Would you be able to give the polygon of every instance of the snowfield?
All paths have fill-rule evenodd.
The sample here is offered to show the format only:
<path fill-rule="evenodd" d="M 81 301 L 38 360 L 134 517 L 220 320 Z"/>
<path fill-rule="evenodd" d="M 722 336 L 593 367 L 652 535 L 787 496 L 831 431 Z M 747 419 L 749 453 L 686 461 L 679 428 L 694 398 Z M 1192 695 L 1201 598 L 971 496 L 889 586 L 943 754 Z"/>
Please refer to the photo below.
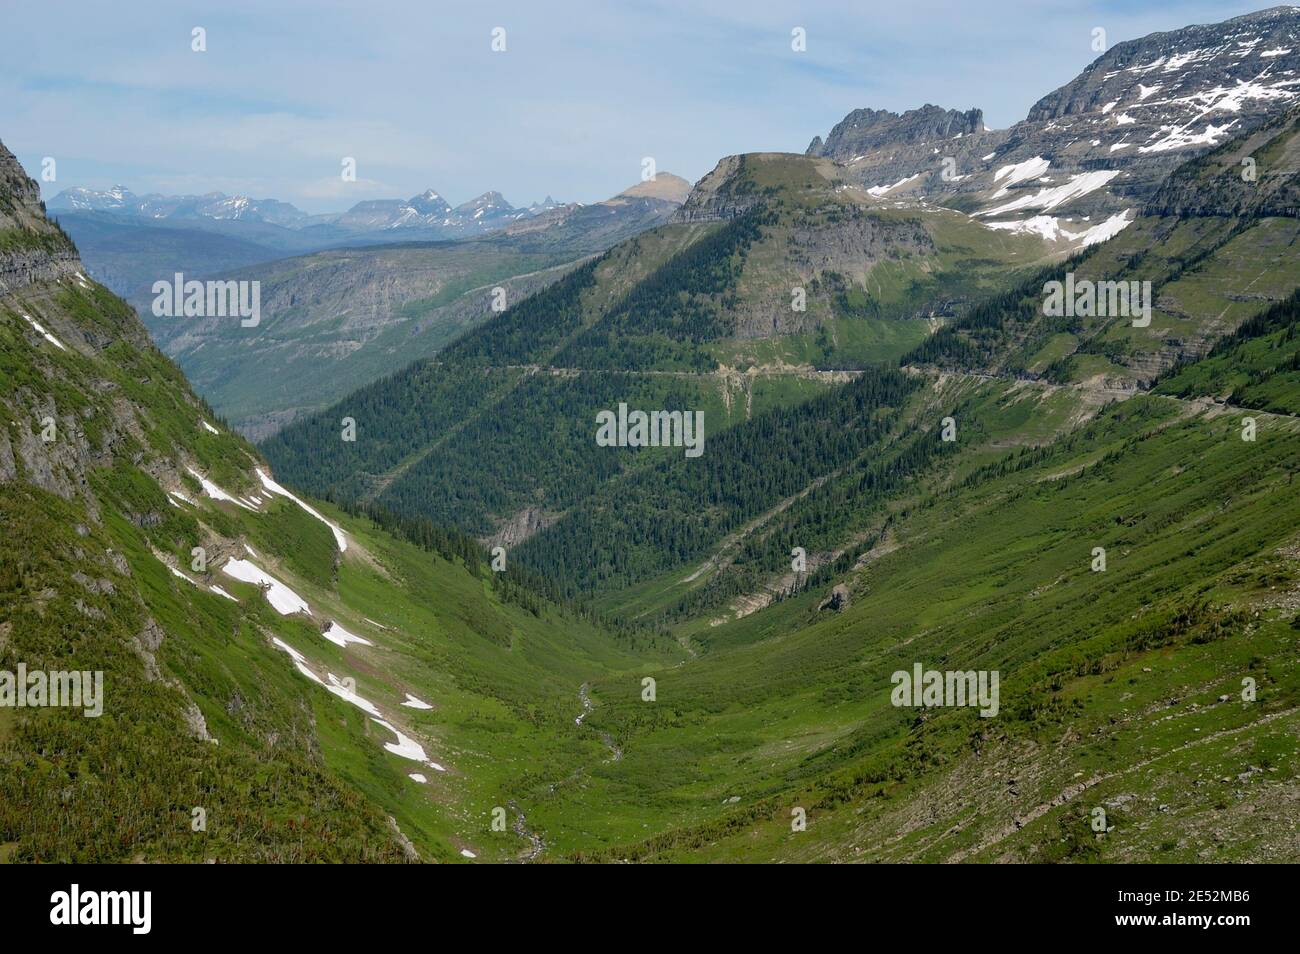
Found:
<path fill-rule="evenodd" d="M 422 746 L 383 718 L 383 714 L 373 702 L 361 696 L 356 692 L 353 681 L 343 679 L 330 672 L 326 672 L 327 681 L 320 679 L 307 664 L 307 658 L 277 637 L 273 637 L 272 643 L 289 654 L 300 672 L 335 695 L 367 713 L 373 721 L 387 729 L 396 737 L 396 741 L 384 743 L 385 750 L 401 758 L 422 763 L 438 772 L 446 772 L 445 768 L 438 763 L 430 761 Z"/>
<path fill-rule="evenodd" d="M 1102 187 L 1120 174 L 1117 170 L 1100 170 L 1073 175 L 1067 183 L 1049 188 L 1042 188 L 1034 195 L 1023 195 L 1003 205 L 978 213 L 982 215 L 994 215 L 1026 208 L 1038 208 L 1049 211 L 1069 201 L 1081 197 Z M 1005 193 L 1005 187 L 998 195 Z"/>
<path fill-rule="evenodd" d="M 341 647 L 346 647 L 350 642 L 368 646 L 375 645 L 369 640 L 354 634 L 345 629 L 336 622 L 331 620 L 329 628 L 323 633 L 323 637 Z"/>
<path fill-rule="evenodd" d="M 205 477 L 192 467 L 186 467 L 188 472 L 199 481 L 205 494 L 215 500 L 230 502 L 250 511 L 256 512 L 256 508 L 244 501 L 231 495 Z"/>
<path fill-rule="evenodd" d="M 272 641 L 274 645 L 286 652 L 290 655 L 298 671 L 314 682 L 321 685 L 325 685 L 323 681 L 306 665 L 306 657 L 281 640 L 277 637 L 273 637 Z"/>
<path fill-rule="evenodd" d="M 249 561 L 232 558 L 223 566 L 222 571 L 233 578 L 246 582 L 254 583 L 265 588 L 268 601 L 281 615 L 290 615 L 301 612 L 310 613 L 308 604 L 290 588 Z"/>
<path fill-rule="evenodd" d="M 338 547 L 341 552 L 347 552 L 347 541 L 345 533 L 339 525 L 330 520 L 275 481 L 260 468 L 256 468 L 255 472 L 265 487 L 270 493 L 286 497 L 294 502 L 312 516 L 329 526 L 334 535 Z"/>
<path fill-rule="evenodd" d="M 1035 157 L 1019 163 L 1003 166 L 994 173 L 993 181 L 997 183 L 1005 179 L 999 192 L 995 193 L 995 198 L 1000 197 L 1008 193 L 1009 187 L 1023 181 L 1038 178 L 1045 174 L 1050 166 L 1050 160 L 1040 157 Z"/>
<path fill-rule="evenodd" d="M 1129 209 L 1109 217 L 1106 221 L 1080 232 L 1070 232 L 1062 226 L 1059 218 L 1042 215 L 1032 217 L 1028 219 L 985 223 L 990 228 L 1020 234 L 1036 234 L 1048 241 L 1059 241 L 1080 242 L 1080 247 L 1086 247 L 1111 238 L 1129 225 L 1133 221 L 1129 216 Z"/>
<path fill-rule="evenodd" d="M 56 346 L 61 350 L 67 350 L 64 344 L 42 326 L 38 321 L 23 313 L 23 318 L 39 333 L 48 341 Z"/>
<path fill-rule="evenodd" d="M 871 187 L 865 190 L 871 195 L 878 198 L 893 190 L 898 188 L 920 177 L 923 173 L 919 173 L 912 176 L 901 179 L 891 185 L 886 185 Z"/>

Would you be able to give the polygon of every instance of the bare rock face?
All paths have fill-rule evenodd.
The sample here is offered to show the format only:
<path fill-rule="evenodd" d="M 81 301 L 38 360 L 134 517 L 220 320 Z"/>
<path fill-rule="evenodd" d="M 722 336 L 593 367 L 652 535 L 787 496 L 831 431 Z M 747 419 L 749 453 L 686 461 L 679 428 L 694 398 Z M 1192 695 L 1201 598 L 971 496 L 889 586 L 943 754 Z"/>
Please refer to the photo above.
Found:
<path fill-rule="evenodd" d="M 41 245 L 28 250 L 21 249 L 0 253 L 0 294 L 42 282 L 53 281 L 70 277 L 80 269 L 79 259 L 74 251 L 55 248 L 48 248 Z M 32 241 L 43 242 L 36 234 L 32 232 Z"/>
<path fill-rule="evenodd" d="M 1148 211 L 1157 214 L 1184 217 L 1216 216 L 1233 217 L 1246 215 L 1300 217 L 1300 105 L 1286 114 L 1266 123 L 1244 138 L 1238 138 L 1194 162 L 1181 166 L 1167 179 L 1148 203 Z"/>
<path fill-rule="evenodd" d="M 982 110 L 972 109 L 963 112 L 927 104 L 921 108 L 907 111 L 900 115 L 886 110 L 856 109 L 833 128 L 824 143 L 818 136 L 808 148 L 807 155 L 826 156 L 846 163 L 855 156 L 884 148 L 918 145 L 970 135 L 981 134 L 985 131 Z"/>
<path fill-rule="evenodd" d="M 0 244 L 0 294 L 37 282 L 68 277 L 80 267 L 76 252 L 67 236 L 46 219 L 38 184 L 26 174 L 11 152 L 0 142 L 0 231 L 5 237 L 5 242 Z"/>
<path fill-rule="evenodd" d="M 196 704 L 191 700 L 187 700 L 183 714 L 188 732 L 194 738 L 200 741 L 215 742 L 209 733 L 204 716 Z"/>
<path fill-rule="evenodd" d="M 622 192 L 611 201 L 632 198 L 651 198 L 678 204 L 683 203 L 689 195 L 693 185 L 688 181 L 671 173 L 659 172 L 654 178 L 640 182 Z"/>
<path fill-rule="evenodd" d="M 19 221 L 21 216 L 30 215 L 33 208 L 42 208 L 39 186 L 36 182 L 26 175 L 16 157 L 0 142 L 0 214 L 11 220 L 10 224 Z"/>
<path fill-rule="evenodd" d="M 1008 131 L 986 130 L 982 110 L 974 108 L 963 112 L 928 104 L 900 115 L 884 110 L 859 109 L 852 112 L 831 131 L 824 142 L 817 136 L 808 148 L 807 154 L 828 157 L 846 166 L 849 178 L 879 193 L 904 185 L 923 187 L 930 193 L 934 191 L 952 192 L 972 169 L 988 167 L 990 155 L 1010 136 Z M 961 179 L 949 183 L 942 178 L 944 160 L 949 160 Z"/>
<path fill-rule="evenodd" d="M 7 428 L 0 426 L 0 482 L 14 480 L 17 475 L 16 465 Z"/>
<path fill-rule="evenodd" d="M 391 831 L 400 846 L 404 856 L 407 861 L 412 863 L 420 861 L 420 855 L 414 845 L 410 840 L 401 830 L 395 818 L 391 816 L 387 816 Z"/>
<path fill-rule="evenodd" d="M 723 186 L 735 176 L 741 165 L 742 156 L 725 156 L 710 173 L 700 180 L 674 217 L 676 222 L 703 222 L 724 220 L 740 216 L 758 204 L 758 198 L 734 200 L 724 192 Z"/>
<path fill-rule="evenodd" d="M 500 546 L 510 547 L 523 542 L 541 530 L 555 522 L 556 515 L 548 516 L 542 509 L 535 507 L 526 507 L 504 522 L 492 536 L 483 541 L 488 546 Z"/>
<path fill-rule="evenodd" d="M 851 595 L 847 586 L 843 584 L 837 584 L 832 590 L 828 598 L 819 606 L 819 610 L 828 610 L 839 612 L 848 607 L 851 601 Z"/>
<path fill-rule="evenodd" d="M 80 496 L 86 505 L 88 516 L 98 522 L 100 509 L 88 478 L 88 471 L 95 463 L 97 457 L 78 419 L 71 415 L 59 415 L 51 399 L 45 398 L 15 409 L 18 416 L 13 431 L 16 438 L 16 460 L 21 466 L 22 477 L 28 482 L 67 500 Z M 9 443 L 7 434 L 0 448 L 0 479 L 5 479 L 11 469 L 14 457 L 7 466 L 5 448 Z M 51 442 L 44 439 L 44 422 L 52 420 L 58 437 Z"/>
<path fill-rule="evenodd" d="M 1012 131 L 1027 151 L 1061 156 L 1068 144 L 1088 146 L 1071 154 L 1071 171 L 1104 166 L 1122 172 L 1111 191 L 1145 201 L 1172 170 L 1184 161 L 1278 116 L 1300 100 L 1294 77 L 1300 66 L 1300 7 L 1277 7 L 1211 25 L 1195 25 L 1114 45 L 1071 82 L 1042 98 Z M 1067 168 L 1060 157 L 1053 165 Z"/>
<path fill-rule="evenodd" d="M 73 498 L 75 489 L 67 471 L 77 472 L 77 460 L 75 454 L 70 454 L 67 445 L 57 442 L 45 443 L 38 434 L 34 432 L 26 420 L 18 423 L 18 455 L 22 462 L 24 474 L 28 482 L 68 500 Z"/>
<path fill-rule="evenodd" d="M 1135 120 L 1150 126 L 1156 117 L 1179 121 L 1180 127 L 1197 118 L 1218 122 L 1239 118 L 1243 127 L 1250 113 L 1268 112 L 1266 103 L 1283 98 L 1288 86 L 1283 82 L 1300 58 L 1300 7 L 1279 6 L 1214 24 L 1189 26 L 1115 44 L 1102 54 L 1075 79 L 1039 100 L 1029 112 L 1026 123 L 1045 122 L 1101 111 L 1110 103 L 1113 110 L 1133 105 Z M 1238 93 L 1232 103 L 1241 109 L 1224 108 L 1216 119 L 1202 110 L 1219 98 L 1217 91 Z"/>

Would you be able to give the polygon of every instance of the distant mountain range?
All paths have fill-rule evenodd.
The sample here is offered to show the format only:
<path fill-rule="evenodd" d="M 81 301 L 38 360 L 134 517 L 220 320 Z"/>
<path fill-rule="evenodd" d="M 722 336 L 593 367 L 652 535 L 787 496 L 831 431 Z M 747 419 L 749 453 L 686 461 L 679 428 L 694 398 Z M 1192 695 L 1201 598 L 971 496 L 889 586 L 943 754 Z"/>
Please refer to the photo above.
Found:
<path fill-rule="evenodd" d="M 412 198 L 367 200 L 357 203 L 345 212 L 311 215 L 284 201 L 218 193 L 172 196 L 154 193 L 138 196 L 122 184 L 101 191 L 78 187 L 62 190 L 46 204 L 50 213 L 99 212 L 149 220 L 241 222 L 255 222 L 296 230 L 328 226 L 350 232 L 370 232 L 397 229 L 427 229 L 443 233 L 440 237 L 460 237 L 488 232 L 562 205 L 550 197 L 519 209 L 509 203 L 499 191 L 488 191 L 454 208 L 432 188 Z"/>
<path fill-rule="evenodd" d="M 247 247 L 231 237 L 189 230 L 146 229 L 101 233 L 99 222 L 61 219 L 80 244 L 92 275 L 104 281 L 120 280 L 121 293 L 139 309 L 157 344 L 180 364 L 225 417 L 250 437 L 263 438 L 297 415 L 322 408 L 352 390 L 434 352 L 461 331 L 491 316 L 492 288 L 502 287 L 512 303 L 562 278 L 576 262 L 671 220 L 691 187 L 683 178 L 661 172 L 653 182 L 642 182 L 605 201 L 586 205 L 552 203 L 489 233 L 452 241 L 354 242 L 293 257 L 246 258 Z M 265 322 L 252 336 L 218 318 L 179 322 L 149 315 L 152 282 L 176 270 L 259 281 Z M 503 200 L 493 192 L 480 205 L 481 219 L 498 216 Z M 146 255 L 134 249 L 129 240 L 147 241 L 152 247 Z M 411 238 L 425 234 L 419 229 L 391 229 Z M 425 210 L 436 209 L 437 197 L 423 196 Z M 194 236 L 193 246 L 177 240 Z"/>
<path fill-rule="evenodd" d="M 642 182 L 611 199 L 590 205 L 557 202 L 550 197 L 524 208 L 513 207 L 499 192 L 488 192 L 454 208 L 432 189 L 406 200 L 368 200 L 338 214 L 310 216 L 286 202 L 213 193 L 202 196 L 137 196 L 121 185 L 105 191 L 67 189 L 49 201 L 47 210 L 77 243 L 90 275 L 138 306 L 154 281 L 178 271 L 198 278 L 328 249 L 416 242 L 443 242 L 546 230 L 567 224 L 556 237 L 559 247 L 570 244 L 575 227 L 599 222 L 595 232 L 625 237 L 628 229 L 649 227 L 667 219 L 690 190 L 690 183 L 669 173 L 660 173 L 653 182 Z"/>

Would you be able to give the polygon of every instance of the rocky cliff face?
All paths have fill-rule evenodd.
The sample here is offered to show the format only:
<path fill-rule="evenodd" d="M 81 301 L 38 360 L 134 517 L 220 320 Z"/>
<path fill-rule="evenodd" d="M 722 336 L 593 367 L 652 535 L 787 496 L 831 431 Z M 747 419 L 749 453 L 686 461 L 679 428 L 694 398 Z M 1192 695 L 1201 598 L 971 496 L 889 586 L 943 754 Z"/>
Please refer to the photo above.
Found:
<path fill-rule="evenodd" d="M 817 137 L 805 152 L 809 155 L 824 156 L 845 162 L 858 155 L 891 146 L 900 147 L 950 139 L 984 132 L 983 113 L 978 108 L 962 112 L 928 104 L 920 108 L 907 111 L 901 115 L 886 110 L 856 109 L 833 128 L 824 143 Z"/>
<path fill-rule="evenodd" d="M 32 210 L 42 209 L 39 188 L 36 182 L 28 177 L 10 151 L 0 142 L 0 218 L 0 226 L 8 227 L 18 222 L 24 222 L 30 226 L 38 224 Z M 45 219 L 42 213 L 38 219 Z"/>
<path fill-rule="evenodd" d="M 759 194 L 738 192 L 733 186 L 748 159 L 747 155 L 735 155 L 722 158 L 715 168 L 698 182 L 673 217 L 674 222 L 701 222 L 720 221 L 738 217 L 761 203 L 762 198 Z"/>
<path fill-rule="evenodd" d="M 1131 107 L 1137 120 L 1152 123 L 1154 115 L 1188 124 L 1208 115 L 1211 104 L 1220 103 L 1219 112 L 1243 112 L 1242 121 L 1279 98 L 1293 98 L 1298 83 L 1286 81 L 1300 54 L 1300 7 L 1280 6 L 1214 24 L 1190 26 L 1118 43 L 1102 54 L 1074 80 L 1040 99 L 1030 111 L 1025 122 L 1043 122 L 1107 110 L 1127 111 Z M 1230 103 L 1222 102 L 1222 93 L 1236 92 Z"/>
<path fill-rule="evenodd" d="M 1300 99 L 1300 7 L 1277 7 L 1212 25 L 1196 25 L 1114 45 L 1070 83 L 1042 98 L 1012 132 L 1025 151 L 1052 152 L 1059 166 L 1076 170 L 1106 166 L 1123 174 L 1110 190 L 1121 196 L 1145 200 L 1179 164 L 1273 118 Z"/>
<path fill-rule="evenodd" d="M 796 178 L 804 178 L 800 188 L 820 194 L 843 182 L 841 171 L 830 159 L 812 158 L 806 159 L 785 153 L 749 153 L 725 157 L 693 187 L 685 201 L 673 216 L 672 222 L 691 223 L 729 220 L 740 216 L 763 203 L 771 189 L 783 189 L 785 184 L 777 186 L 763 172 L 774 168 L 799 169 Z"/>
<path fill-rule="evenodd" d="M 79 270 L 80 264 L 71 242 L 64 233 L 46 220 L 37 183 L 28 177 L 12 154 L 0 143 L 0 295 L 37 282 L 70 277 Z"/>
<path fill-rule="evenodd" d="M 4 322 L 42 357 L 33 363 L 19 361 L 14 379 L 0 375 L 0 481 L 19 478 L 66 499 L 83 499 L 92 520 L 100 510 L 87 478 L 89 470 L 108 461 L 139 432 L 137 409 L 106 379 L 71 381 L 61 364 L 43 358 L 76 354 L 92 358 L 119 340 L 141 349 L 150 347 L 146 333 L 131 311 L 86 279 L 75 248 L 62 230 L 46 219 L 37 183 L 28 177 L 13 155 L 0 143 L 0 322 Z"/>

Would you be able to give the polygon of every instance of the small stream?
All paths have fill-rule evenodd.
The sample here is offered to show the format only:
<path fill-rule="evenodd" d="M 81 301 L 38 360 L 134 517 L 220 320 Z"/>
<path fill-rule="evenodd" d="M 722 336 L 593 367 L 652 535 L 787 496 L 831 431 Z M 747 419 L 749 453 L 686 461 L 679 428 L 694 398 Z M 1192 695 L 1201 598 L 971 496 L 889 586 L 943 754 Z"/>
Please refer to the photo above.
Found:
<path fill-rule="evenodd" d="M 586 717 L 594 710 L 594 705 L 590 699 L 588 683 L 583 683 L 579 689 L 579 696 L 583 710 L 575 719 L 575 724 L 581 726 Z M 617 762 L 622 759 L 623 753 L 610 734 L 605 731 L 600 731 L 600 736 L 603 743 L 611 752 L 612 757 L 609 761 Z"/>

